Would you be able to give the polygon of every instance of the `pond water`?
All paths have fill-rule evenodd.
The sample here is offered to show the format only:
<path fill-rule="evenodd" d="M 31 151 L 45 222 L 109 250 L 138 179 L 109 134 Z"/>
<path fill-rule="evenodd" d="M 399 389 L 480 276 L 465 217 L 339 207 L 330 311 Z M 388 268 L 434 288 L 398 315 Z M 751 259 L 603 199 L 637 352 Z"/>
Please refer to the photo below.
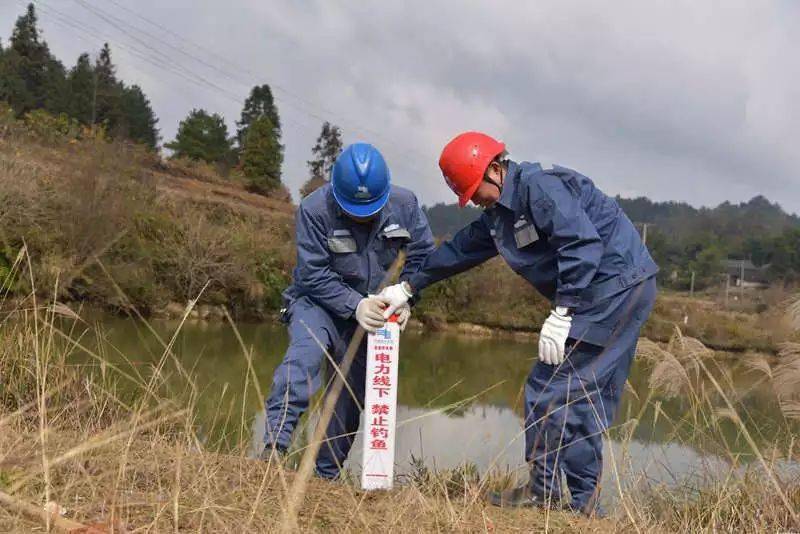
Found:
<path fill-rule="evenodd" d="M 522 386 L 536 354 L 535 342 L 493 338 L 474 338 L 438 333 L 405 333 L 401 343 L 398 425 L 396 449 L 397 473 L 408 473 L 414 457 L 437 469 L 452 468 L 471 462 L 482 472 L 492 468 L 514 471 L 523 479 Z M 649 366 L 636 361 L 606 452 L 604 498 L 613 498 L 618 474 L 624 482 L 684 483 L 692 477 L 707 477 L 709 473 L 724 473 L 733 453 L 746 460 L 751 451 L 736 425 L 722 420 L 722 439 L 704 439 L 686 399 L 661 400 L 648 394 Z M 174 351 L 183 368 L 193 377 L 198 395 L 197 431 L 208 447 L 226 449 L 246 439 L 253 456 L 263 447 L 264 412 L 248 372 L 247 359 L 232 327 L 223 323 L 186 322 L 175 340 Z M 763 377 L 733 358 L 714 364 L 732 383 L 738 408 L 758 444 L 767 446 L 787 423 L 777 409 L 773 393 Z M 153 334 L 136 320 L 103 315 L 95 318 L 94 331 L 87 339 L 105 338 L 115 349 L 106 351 L 106 356 L 142 371 L 159 359 L 164 350 Z M 263 395 L 268 393 L 273 370 L 280 362 L 289 340 L 284 326 L 274 323 L 237 325 L 244 345 L 252 351 L 253 371 Z M 167 361 L 168 385 L 179 392 L 188 389 L 174 362 Z M 152 327 L 163 339 L 170 340 L 179 324 L 175 321 L 152 321 Z M 345 466 L 358 475 L 361 449 L 360 435 Z M 301 442 L 311 430 L 307 422 L 294 436 Z"/>

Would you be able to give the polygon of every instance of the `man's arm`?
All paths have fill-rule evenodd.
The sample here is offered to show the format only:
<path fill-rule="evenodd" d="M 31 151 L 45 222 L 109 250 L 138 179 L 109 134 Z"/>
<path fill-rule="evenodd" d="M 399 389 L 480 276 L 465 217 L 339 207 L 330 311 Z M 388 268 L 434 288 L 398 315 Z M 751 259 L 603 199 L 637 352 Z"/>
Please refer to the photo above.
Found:
<path fill-rule="evenodd" d="M 400 279 L 404 280 L 420 269 L 426 258 L 435 248 L 435 242 L 426 217 L 419 205 L 415 196 L 414 201 L 410 232 L 411 239 L 406 247 L 406 257 L 403 269 L 400 275 Z"/>
<path fill-rule="evenodd" d="M 538 186 L 532 185 L 530 195 L 530 210 L 534 221 L 549 237 L 549 243 L 557 252 L 558 279 L 554 305 L 570 308 L 580 307 L 582 292 L 590 285 L 600 263 L 603 252 L 603 243 L 595 227 L 582 207 L 579 198 L 575 197 L 559 177 L 544 173 Z"/>
<path fill-rule="evenodd" d="M 458 232 L 451 240 L 444 243 L 426 257 L 417 271 L 401 279 L 409 284 L 414 294 L 432 284 L 467 270 L 480 264 L 497 255 L 498 251 L 489 230 L 487 214 L 483 215 Z"/>
<path fill-rule="evenodd" d="M 295 283 L 313 300 L 336 316 L 345 319 L 352 317 L 359 303 L 363 296 L 344 282 L 341 276 L 330 268 L 331 254 L 328 247 L 326 232 L 320 221 L 316 220 L 301 205 L 298 210 L 296 228 L 297 258 L 297 266 Z"/>

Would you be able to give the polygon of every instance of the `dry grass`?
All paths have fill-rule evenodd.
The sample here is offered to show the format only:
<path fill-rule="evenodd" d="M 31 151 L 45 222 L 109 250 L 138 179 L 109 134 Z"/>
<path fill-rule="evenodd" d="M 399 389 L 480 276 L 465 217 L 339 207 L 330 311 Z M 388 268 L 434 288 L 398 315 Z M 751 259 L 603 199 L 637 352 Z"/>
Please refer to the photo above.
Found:
<path fill-rule="evenodd" d="M 673 429 L 671 437 L 674 441 L 712 452 L 726 464 L 727 468 L 699 472 L 701 483 L 693 480 L 682 481 L 677 490 L 647 483 L 638 492 L 625 495 L 645 525 L 668 531 L 712 531 L 716 532 L 793 531 L 800 527 L 800 471 L 787 469 L 787 463 L 800 461 L 797 448 L 800 430 L 792 421 L 798 414 L 798 384 L 800 380 L 796 345 L 785 346 L 780 360 L 760 354 L 746 354 L 744 365 L 752 371 L 755 379 L 768 381 L 775 393 L 774 409 L 783 415 L 784 422 L 772 444 L 758 446 L 756 438 L 761 431 L 759 422 L 752 417 L 741 398 L 744 394 L 736 387 L 726 367 L 719 365 L 714 353 L 695 339 L 686 337 L 676 328 L 667 348 L 647 340 L 640 342 L 638 356 L 651 364 L 650 393 L 654 399 L 677 399 L 686 407 L 684 417 L 670 422 Z M 730 440 L 744 442 L 745 453 Z"/>
<path fill-rule="evenodd" d="M 247 454 L 247 421 L 241 421 L 240 440 L 226 453 L 209 450 L 193 431 L 197 391 L 190 374 L 171 353 L 171 341 L 165 338 L 162 357 L 149 368 L 138 367 L 133 374 L 111 367 L 101 354 L 114 348 L 105 347 L 91 353 L 105 371 L 87 374 L 71 364 L 71 353 L 84 346 L 83 339 L 90 334 L 69 309 L 56 302 L 39 302 L 32 293 L 0 326 L 0 369 L 4 378 L 0 408 L 0 489 L 37 506 L 57 502 L 68 518 L 115 532 L 271 532 L 282 526 L 288 494 L 297 474 L 285 465 L 251 459 Z M 726 375 L 715 369 L 711 350 L 677 330 L 667 347 L 643 340 L 639 356 L 655 364 L 670 361 L 654 377 L 644 405 L 648 410 L 672 395 L 689 403 L 685 419 L 674 421 L 674 441 L 690 444 L 701 442 L 727 461 L 729 471 L 708 476 L 703 484 L 688 481 L 676 488 L 648 483 L 641 473 L 626 472 L 624 455 L 614 459 L 615 470 L 640 483 L 619 485 L 617 514 L 610 520 L 590 520 L 567 514 L 534 510 L 512 511 L 488 507 L 482 499 L 486 488 L 509 487 L 515 475 L 511 472 L 479 474 L 473 466 L 437 473 L 421 465 L 391 493 L 363 493 L 348 481 L 334 483 L 311 479 L 296 518 L 299 531 L 349 531 L 388 530 L 401 532 L 480 531 L 502 532 L 561 531 L 607 532 L 624 530 L 670 532 L 782 530 L 798 529 L 797 507 L 800 502 L 800 478 L 783 474 L 780 462 L 797 457 L 797 435 L 787 423 L 786 433 L 767 450 L 753 445 L 754 464 L 727 446 L 723 425 L 738 425 L 742 433 L 748 433 L 747 412 L 738 402 Z M 776 366 L 764 360 L 754 365 L 760 376 L 796 380 L 796 347 L 787 347 L 786 360 Z M 31 520 L 0 508 L 0 531 L 26 532 L 37 526 Z M 773 380 L 776 393 L 782 400 L 788 422 L 798 408 L 794 394 L 782 398 L 784 381 Z M 166 362 L 178 367 L 185 383 L 183 388 L 167 387 Z M 637 418 L 624 427 L 623 450 L 631 438 Z M 244 389 L 258 388 L 249 375 L 243 378 Z M 13 271 L 28 274 L 18 262 Z"/>
<path fill-rule="evenodd" d="M 33 293 L 0 324 L 0 369 L 5 377 L 0 415 L 0 490 L 39 507 L 52 502 L 71 520 L 93 525 L 103 532 L 274 532 L 282 523 L 288 493 L 297 474 L 282 464 L 251 459 L 246 453 L 246 438 L 226 454 L 207 450 L 194 432 L 194 404 L 198 398 L 190 375 L 185 369 L 185 395 L 175 395 L 175 386 L 166 388 L 165 363 L 181 367 L 170 351 L 173 340 L 164 340 L 163 356 L 148 369 L 136 368 L 134 374 L 110 367 L 101 354 L 113 346 L 90 352 L 105 371 L 87 374 L 70 362 L 70 352 L 84 346 L 82 340 L 88 333 L 79 321 L 63 321 L 64 305 L 38 302 Z M 565 531 L 604 532 L 614 530 L 614 523 L 588 520 L 576 516 L 532 510 L 509 512 L 484 505 L 478 479 L 442 482 L 447 474 L 430 475 L 427 480 L 404 484 L 392 492 L 363 493 L 348 482 L 327 482 L 312 478 L 296 518 L 299 531 L 359 531 L 436 532 L 443 531 L 498 532 Z M 0 506 L 0 532 L 26 532 L 43 526 Z M 259 387 L 243 376 L 244 389 Z"/>
<path fill-rule="evenodd" d="M 71 518 L 86 523 L 117 523 L 131 530 L 159 532 L 274 532 L 280 527 L 286 492 L 285 484 L 292 484 L 295 473 L 276 465 L 233 454 L 226 455 L 199 451 L 188 435 L 166 436 L 161 432 L 140 432 L 130 441 L 122 437 L 50 468 L 50 498 L 66 508 Z M 532 511 L 517 513 L 501 513 L 467 497 L 432 497 L 423 494 L 414 486 L 404 486 L 390 493 L 365 494 L 344 483 L 332 483 L 314 479 L 310 483 L 299 520 L 302 531 L 324 531 L 346 529 L 353 531 L 383 530 L 408 531 L 529 531 L 544 523 L 542 514 Z M 48 455 L 57 457 L 70 451 L 82 437 L 61 433 L 49 443 Z M 603 523 L 594 525 L 584 520 L 566 516 L 551 519 L 550 528 L 585 527 L 586 531 L 600 531 Z M 32 502 L 42 502 L 42 478 L 36 476 L 20 491 Z M 30 526 L 0 512 L 0 527 L 5 531 Z M 20 462 L 7 477 L 12 484 L 27 471 Z M 37 443 L 37 434 L 17 436 L 24 443 Z M 0 443 L 3 451 L 7 450 L 8 443 Z M 34 449 L 28 451 L 33 457 L 39 452 Z"/>
<path fill-rule="evenodd" d="M 147 314 L 164 309 L 169 302 L 186 303 L 209 280 L 202 302 L 212 304 L 228 303 L 239 316 L 261 316 L 279 306 L 279 294 L 284 289 L 293 260 L 293 207 L 287 198 L 270 198 L 246 192 L 237 182 L 226 181 L 202 166 L 188 166 L 184 163 L 163 163 L 158 156 L 137 146 L 94 139 L 42 143 L 19 132 L 0 137 L 0 270 L 25 245 L 35 267 L 32 280 L 19 280 L 11 293 L 27 295 L 34 286 L 47 293 L 58 280 L 59 298 L 68 301 L 91 301 L 103 306 L 130 311 L 133 307 Z"/>

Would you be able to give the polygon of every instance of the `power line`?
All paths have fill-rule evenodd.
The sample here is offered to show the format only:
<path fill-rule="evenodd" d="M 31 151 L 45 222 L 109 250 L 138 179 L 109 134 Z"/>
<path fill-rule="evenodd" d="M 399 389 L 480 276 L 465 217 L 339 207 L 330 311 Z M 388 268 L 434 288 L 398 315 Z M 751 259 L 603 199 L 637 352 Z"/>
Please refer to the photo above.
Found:
<path fill-rule="evenodd" d="M 167 55 L 155 48 L 125 29 L 121 23 L 115 22 L 112 16 L 105 14 L 100 10 L 93 7 L 83 0 L 73 0 L 77 3 L 124 34 L 149 50 L 153 51 L 157 57 L 163 58 L 167 62 L 171 63 L 176 67 L 199 79 L 201 82 L 213 87 L 221 93 L 229 95 L 238 102 L 238 98 L 230 93 L 225 89 L 175 62 Z"/>
<path fill-rule="evenodd" d="M 114 28 L 146 49 L 145 51 L 134 45 L 120 42 L 117 38 L 101 36 L 95 27 L 90 28 L 82 22 L 77 20 L 45 3 L 41 0 L 33 0 L 54 22 L 63 27 L 112 43 L 135 58 L 204 89 L 213 91 L 242 106 L 245 101 L 177 61 L 166 52 L 158 49 L 130 31 L 126 27 L 140 33 L 146 38 L 163 44 L 182 55 L 217 71 L 236 83 L 244 85 L 234 74 L 218 68 L 204 60 L 171 44 L 159 37 L 143 30 L 96 7 L 83 0 L 74 0 L 79 6 Z M 136 13 L 112 0 L 107 1 L 135 15 L 139 18 L 214 56 L 223 59 L 219 55 Z M 302 115 L 322 121 L 328 120 L 325 117 L 277 96 L 276 99 L 298 110 Z M 418 174 L 425 173 L 411 165 L 405 159 L 394 163 Z M 301 101 L 306 102 L 275 83 L 269 85 Z M 285 124 L 299 128 L 297 123 L 284 117 Z M 248 69 L 242 69 L 254 76 L 253 72 Z M 21 5 L 25 5 L 24 0 L 17 0 Z M 356 128 L 366 131 L 370 129 L 358 127 Z M 383 137 L 376 133 L 374 137 Z M 87 40 L 80 35 L 76 34 L 80 38 Z M 393 146 L 398 147 L 396 143 L 392 142 Z"/>
<path fill-rule="evenodd" d="M 55 9 L 42 3 L 41 1 L 36 1 L 41 13 L 63 28 L 83 33 L 100 42 L 112 42 L 115 47 L 128 53 L 158 68 L 169 72 L 201 87 L 207 88 L 202 80 L 196 79 L 182 72 L 173 70 L 173 66 L 158 57 L 150 57 L 147 52 L 129 44 L 124 44 L 107 35 L 101 34 L 95 30 L 87 27 L 82 23 Z M 76 36 L 93 44 L 97 43 L 87 39 L 78 33 L 74 33 Z M 241 103 L 239 99 L 229 94 L 223 94 L 236 102 Z M 20 4 L 25 5 L 24 0 L 17 0 Z"/>
<path fill-rule="evenodd" d="M 113 43 L 114 47 L 152 66 L 169 73 L 204 89 L 216 92 L 239 105 L 243 105 L 243 100 L 226 91 L 222 92 L 219 87 L 214 84 L 209 85 L 205 80 L 186 69 L 178 70 L 174 67 L 181 67 L 173 62 L 168 62 L 157 56 L 152 56 L 146 51 L 129 44 L 120 42 L 114 37 L 99 33 L 93 28 L 89 28 L 81 22 L 60 11 L 45 4 L 40 0 L 36 1 L 41 13 L 58 25 L 73 32 L 74 35 L 83 40 L 92 44 L 107 42 Z M 25 5 L 25 0 L 17 0 L 21 5 Z M 86 39 L 85 34 L 94 40 Z M 156 81 L 164 81 L 160 79 Z"/>
<path fill-rule="evenodd" d="M 190 41 L 164 26 L 145 17 L 139 13 L 114 0 L 106 0 L 114 5 L 162 31 L 171 35 L 178 39 L 192 44 L 205 53 L 213 56 L 223 62 L 229 62 L 230 58 L 225 58 L 208 49 Z M 139 29 L 141 33 L 148 35 L 162 42 L 183 55 L 201 63 L 207 67 L 212 69 L 241 84 L 249 86 L 252 85 L 251 80 L 240 80 L 236 79 L 236 73 L 232 74 L 228 71 L 189 53 L 178 47 L 172 45 L 165 40 Z"/>
<path fill-rule="evenodd" d="M 105 38 L 106 41 L 114 42 L 115 46 L 127 51 L 136 57 L 156 67 L 169 72 L 205 89 L 215 91 L 240 106 L 244 106 L 244 100 L 176 61 L 160 50 L 121 27 L 127 23 L 87 4 L 81 0 L 75 0 L 77 4 L 85 9 L 91 14 L 120 31 L 155 54 L 151 55 L 135 46 L 128 43 L 124 44 L 116 38 Z M 81 22 L 39 0 L 34 0 L 40 7 L 44 7 L 58 14 L 65 23 L 87 34 L 94 36 L 97 31 L 93 28 L 88 28 Z M 147 37 L 154 40 L 164 42 L 160 38 L 129 25 L 134 30 L 141 32 Z M 299 132 L 300 125 L 295 121 L 289 120 L 284 116 L 284 124 L 296 127 Z M 314 117 L 321 120 L 325 120 L 321 117 Z M 309 121 L 306 125 L 312 125 Z"/>
<path fill-rule="evenodd" d="M 114 46 L 126 51 L 150 64 L 173 74 L 180 75 L 186 80 L 194 83 L 198 83 L 197 81 L 182 75 L 180 72 L 171 71 L 168 65 L 154 62 L 144 53 L 132 52 L 136 48 L 129 45 L 123 45 L 113 39 L 104 39 L 102 35 L 96 34 L 93 30 L 88 28 L 80 22 L 57 10 L 49 6 L 43 5 L 40 0 L 34 0 L 38 5 L 39 12 L 63 28 L 70 30 L 75 36 L 90 44 L 96 44 L 96 42 L 87 39 L 82 33 L 94 38 L 100 38 L 100 41 L 114 42 Z M 265 172 L 265 176 L 283 184 L 283 182 L 280 178 Z M 17 0 L 17 3 L 24 7 L 28 6 L 25 0 Z M 242 101 L 233 97 L 238 104 L 243 105 Z M 133 67 L 134 71 L 142 73 Z"/>
<path fill-rule="evenodd" d="M 105 0 L 107 1 L 155 27 L 196 48 L 207 54 L 211 55 L 223 62 L 228 63 L 234 66 L 238 69 L 250 75 L 251 80 L 258 80 L 260 76 L 248 68 L 237 63 L 230 58 L 223 57 L 211 50 L 199 44 L 140 14 L 133 11 L 115 0 Z M 344 120 L 344 122 L 354 122 L 303 98 L 298 96 L 291 91 L 276 83 L 270 83 L 269 86 L 286 95 L 287 100 L 297 100 L 303 104 L 308 108 L 316 108 L 326 115 Z M 194 55 L 182 50 L 183 54 L 201 63 L 219 71 L 217 67 Z M 297 108 L 307 113 L 320 120 L 326 120 L 324 116 L 317 115 L 314 111 L 310 111 Z M 365 127 L 359 127 L 359 129 L 377 135 L 381 135 L 377 132 L 374 132 Z M 151 36 L 164 44 L 164 40 L 156 36 Z M 297 105 L 287 102 L 286 103 L 294 107 Z M 224 73 L 227 71 L 220 71 Z"/>
<path fill-rule="evenodd" d="M 208 87 L 200 80 L 188 76 L 182 72 L 173 70 L 170 65 L 156 58 L 151 57 L 145 52 L 129 44 L 124 44 L 88 28 L 80 22 L 53 8 L 39 2 L 38 6 L 43 16 L 61 27 L 70 31 L 77 37 L 88 43 L 95 45 L 104 41 L 113 43 L 115 48 L 148 64 L 207 90 L 214 90 L 214 87 Z M 243 105 L 243 101 L 230 94 L 226 93 L 222 95 L 239 105 Z M 290 121 L 288 126 L 298 128 L 298 126 Z M 18 0 L 19 5 L 26 5 L 24 0 Z M 143 73 L 136 68 L 130 67 L 136 72 Z M 165 83 L 163 79 L 157 79 L 158 82 Z M 91 39 L 84 37 L 88 35 Z"/>
<path fill-rule="evenodd" d="M 338 122 L 355 126 L 354 130 L 364 132 L 375 138 L 382 139 L 397 147 L 402 146 L 379 132 L 363 126 L 354 121 L 298 96 L 279 84 L 270 82 L 270 86 L 286 96 L 282 98 L 277 96 L 275 100 L 279 100 L 321 121 L 327 121 L 325 115 L 335 118 Z M 203 46 L 138 13 L 121 4 L 116 0 L 105 0 L 151 25 L 198 49 L 207 54 L 215 57 L 224 62 L 232 65 L 238 69 L 250 75 L 253 79 L 258 80 L 258 75 L 251 70 L 237 63 L 229 58 L 225 58 Z M 192 54 L 170 44 L 161 38 L 144 31 L 129 23 L 125 23 L 132 28 L 177 50 L 185 56 L 222 73 L 228 77 L 235 80 L 237 73 L 232 75 L 225 71 Z M 401 149 L 401 154 L 406 155 L 410 154 L 422 159 L 428 157 L 407 146 L 405 150 Z M 291 100 L 298 100 L 305 108 L 300 107 Z M 314 112 L 313 108 L 320 110 L 323 115 Z M 85 0 L 74 0 L 83 4 Z M 417 168 L 414 172 L 420 172 Z"/>

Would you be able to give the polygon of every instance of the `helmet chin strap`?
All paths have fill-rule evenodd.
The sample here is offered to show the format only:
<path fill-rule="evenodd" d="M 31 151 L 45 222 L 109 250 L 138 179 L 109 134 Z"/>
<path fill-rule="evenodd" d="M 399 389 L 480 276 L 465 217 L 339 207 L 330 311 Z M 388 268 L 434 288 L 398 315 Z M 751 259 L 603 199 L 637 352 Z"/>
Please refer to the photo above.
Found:
<path fill-rule="evenodd" d="M 487 176 L 484 176 L 483 181 L 484 181 L 493 185 L 498 189 L 498 193 L 502 195 L 502 185 L 495 181 L 495 180 L 491 179 Z"/>
<path fill-rule="evenodd" d="M 502 188 L 505 176 L 505 166 L 499 162 L 495 162 L 498 163 L 499 169 L 497 173 L 500 177 L 500 181 L 498 182 L 493 179 L 489 177 L 487 168 L 487 174 L 484 175 L 483 180 L 493 185 L 498 189 L 498 193 L 502 196 Z"/>
<path fill-rule="evenodd" d="M 377 217 L 378 213 L 365 217 L 358 217 L 350 214 L 346 214 L 350 219 L 359 224 L 365 224 L 372 223 Z"/>

